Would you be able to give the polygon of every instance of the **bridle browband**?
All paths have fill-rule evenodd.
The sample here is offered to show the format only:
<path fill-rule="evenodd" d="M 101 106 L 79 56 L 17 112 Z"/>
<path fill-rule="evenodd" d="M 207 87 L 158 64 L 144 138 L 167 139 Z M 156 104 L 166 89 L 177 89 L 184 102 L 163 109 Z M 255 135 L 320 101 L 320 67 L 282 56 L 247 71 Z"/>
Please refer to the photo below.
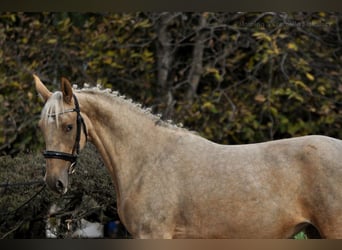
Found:
<path fill-rule="evenodd" d="M 85 135 L 87 142 L 87 136 L 88 138 L 87 132 L 86 125 L 81 115 L 78 101 L 75 95 L 73 94 L 74 101 L 75 105 L 74 109 L 67 110 L 63 112 L 57 114 L 49 115 L 51 116 L 55 116 L 71 112 L 76 112 L 77 114 L 77 128 L 75 141 L 72 152 L 71 154 L 63 152 L 46 150 L 43 154 L 45 158 L 50 158 L 59 159 L 71 162 L 71 164 L 68 171 L 69 174 L 72 174 L 77 163 L 77 159 L 80 151 L 81 125 L 83 127 L 83 131 Z"/>

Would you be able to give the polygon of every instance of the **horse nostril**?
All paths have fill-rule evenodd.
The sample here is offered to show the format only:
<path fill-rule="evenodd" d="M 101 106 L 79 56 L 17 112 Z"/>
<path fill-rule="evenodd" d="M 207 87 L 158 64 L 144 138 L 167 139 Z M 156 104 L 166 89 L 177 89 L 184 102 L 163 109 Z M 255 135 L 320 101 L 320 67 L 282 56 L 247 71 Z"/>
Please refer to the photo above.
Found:
<path fill-rule="evenodd" d="M 59 193 L 63 193 L 64 191 L 64 185 L 62 181 L 58 180 L 56 183 L 56 188 Z"/>

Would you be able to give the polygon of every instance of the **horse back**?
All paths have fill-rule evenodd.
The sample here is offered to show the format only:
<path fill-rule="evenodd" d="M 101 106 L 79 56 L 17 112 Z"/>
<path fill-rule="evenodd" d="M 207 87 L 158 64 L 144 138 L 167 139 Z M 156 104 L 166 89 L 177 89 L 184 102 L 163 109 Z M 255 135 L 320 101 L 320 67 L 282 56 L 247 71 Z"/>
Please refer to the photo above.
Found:
<path fill-rule="evenodd" d="M 274 232 L 273 237 L 289 237 L 294 233 L 293 229 L 283 229 L 290 225 L 298 225 L 302 223 L 320 224 L 320 220 L 330 220 L 339 215 L 342 198 L 342 141 L 324 136 L 307 136 L 254 144 L 231 146 L 216 145 L 203 141 L 201 146 L 195 147 L 196 152 L 206 152 L 192 157 L 195 166 L 188 167 L 189 173 L 186 178 L 178 178 L 184 182 L 178 185 L 182 190 L 179 195 L 184 198 L 180 204 L 182 208 L 180 217 L 192 222 L 201 222 L 201 226 L 206 225 L 209 232 L 203 232 L 198 225 L 194 231 L 199 231 L 203 234 L 221 236 L 219 232 L 229 232 L 229 237 L 239 237 L 243 236 L 253 238 L 268 237 L 261 232 L 267 232 L 266 228 Z M 185 225 L 181 228 L 186 228 L 190 225 Z"/>

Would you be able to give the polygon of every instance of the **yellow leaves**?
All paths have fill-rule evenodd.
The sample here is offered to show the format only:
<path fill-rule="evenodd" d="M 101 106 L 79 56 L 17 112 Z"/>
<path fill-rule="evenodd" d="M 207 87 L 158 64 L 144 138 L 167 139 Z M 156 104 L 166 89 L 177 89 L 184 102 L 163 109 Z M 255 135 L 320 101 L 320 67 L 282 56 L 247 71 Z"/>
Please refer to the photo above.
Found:
<path fill-rule="evenodd" d="M 153 63 L 154 61 L 154 56 L 153 52 L 149 51 L 151 50 L 145 49 L 144 48 L 142 55 L 142 60 L 143 58 L 144 62 Z"/>
<path fill-rule="evenodd" d="M 213 113 L 217 113 L 218 111 L 215 106 L 212 102 L 207 101 L 202 105 L 202 109 L 208 110 L 212 112 Z"/>
<path fill-rule="evenodd" d="M 309 62 L 303 58 L 301 57 L 301 58 L 297 59 L 299 58 L 292 58 L 290 59 L 292 64 L 293 64 L 293 65 L 299 72 L 303 72 L 305 74 L 307 72 L 309 72 L 313 69 L 310 66 Z"/>
<path fill-rule="evenodd" d="M 15 22 L 16 20 L 17 19 L 15 14 L 10 14 L 9 16 L 12 22 Z"/>
<path fill-rule="evenodd" d="M 47 40 L 47 43 L 50 44 L 56 44 L 57 43 L 57 39 L 55 38 L 51 38 Z"/>
<path fill-rule="evenodd" d="M 108 65 L 112 64 L 112 57 L 106 57 L 105 59 L 104 57 L 103 63 L 108 64 Z"/>
<path fill-rule="evenodd" d="M 267 50 L 269 51 L 269 54 L 273 54 L 276 55 L 280 54 L 280 51 L 277 45 L 275 40 L 271 42 L 271 49 Z"/>
<path fill-rule="evenodd" d="M 206 66 L 204 75 L 211 74 L 213 75 L 215 79 L 219 82 L 221 82 L 223 79 L 218 69 L 217 69 L 213 67 L 207 67 Z"/>
<path fill-rule="evenodd" d="M 309 81 L 314 81 L 315 79 L 315 77 L 311 74 L 308 72 L 305 73 L 307 79 L 311 80 Z"/>
<path fill-rule="evenodd" d="M 298 80 L 293 79 L 289 81 L 294 84 L 294 85 L 303 89 L 307 92 L 311 94 L 312 94 L 312 91 L 303 81 L 299 80 Z"/>
<path fill-rule="evenodd" d="M 31 24 L 30 23 L 30 27 L 34 29 L 38 29 L 41 28 L 41 24 L 39 20 L 33 20 Z"/>
<path fill-rule="evenodd" d="M 254 37 L 258 40 L 264 40 L 270 42 L 272 41 L 272 38 L 267 34 L 263 32 L 255 32 L 254 34 L 253 32 L 253 37 Z"/>
<path fill-rule="evenodd" d="M 262 32 L 255 32 L 254 34 L 253 32 L 253 37 L 254 37 L 258 40 L 260 40 L 266 42 L 266 44 L 263 44 L 263 47 L 265 47 L 267 53 L 269 54 L 273 54 L 277 55 L 281 52 L 280 51 L 277 45 L 277 41 L 279 34 L 274 34 L 276 35 L 271 36 L 266 33 Z"/>
<path fill-rule="evenodd" d="M 151 27 L 152 25 L 149 19 L 145 19 L 139 22 L 135 23 L 133 27 L 134 27 L 134 29 L 138 28 L 142 28 L 145 29 Z"/>
<path fill-rule="evenodd" d="M 302 103 L 304 102 L 304 98 L 298 93 L 290 88 L 284 88 L 286 89 L 280 88 L 272 91 L 273 95 L 278 96 L 287 96 L 288 99 L 294 99 Z"/>
<path fill-rule="evenodd" d="M 256 39 L 260 41 L 260 43 L 257 49 L 257 52 L 256 57 L 258 53 L 259 55 L 259 60 L 256 61 L 260 61 L 264 64 L 268 62 L 269 62 L 270 58 L 280 54 L 281 52 L 277 44 L 277 41 L 279 34 L 275 34 L 271 36 L 266 33 L 262 32 L 254 32 L 253 35 Z M 252 65 L 247 65 L 250 66 Z"/>
<path fill-rule="evenodd" d="M 318 92 L 322 95 L 325 95 L 326 91 L 326 88 L 322 85 L 321 85 L 317 88 Z"/>
<path fill-rule="evenodd" d="M 298 65 L 299 67 L 303 67 L 303 68 L 308 66 L 309 64 L 304 58 L 300 58 L 298 61 Z"/>
<path fill-rule="evenodd" d="M 298 46 L 293 42 L 291 42 L 287 44 L 287 48 L 291 50 L 298 51 Z"/>
<path fill-rule="evenodd" d="M 116 51 L 112 50 L 108 50 L 108 52 L 107 50 L 105 54 L 107 55 L 105 56 L 114 57 L 116 56 Z"/>
<path fill-rule="evenodd" d="M 216 68 L 210 67 L 206 67 L 206 73 L 218 74 L 219 72 Z"/>
<path fill-rule="evenodd" d="M 27 37 L 23 37 L 22 40 L 21 40 L 23 44 L 27 44 L 29 40 L 28 39 Z"/>

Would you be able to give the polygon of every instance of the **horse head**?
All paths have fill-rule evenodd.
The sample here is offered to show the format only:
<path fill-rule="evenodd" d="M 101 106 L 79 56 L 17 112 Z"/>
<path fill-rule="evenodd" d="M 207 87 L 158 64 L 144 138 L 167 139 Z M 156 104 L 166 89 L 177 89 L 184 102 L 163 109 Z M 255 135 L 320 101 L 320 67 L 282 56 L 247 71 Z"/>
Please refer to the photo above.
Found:
<path fill-rule="evenodd" d="M 69 174 L 73 172 L 80 150 L 85 146 L 87 139 L 87 129 L 81 114 L 78 101 L 68 80 L 62 77 L 61 86 L 61 90 L 54 93 L 50 92 L 47 88 L 36 75 L 34 75 L 35 85 L 37 91 L 45 102 L 45 104 L 41 114 L 41 118 L 39 122 L 39 126 L 43 134 L 46 146 L 46 150 L 44 152 L 44 156 L 46 159 L 46 169 L 45 180 L 48 186 L 53 190 L 59 193 L 63 194 L 67 192 Z"/>

